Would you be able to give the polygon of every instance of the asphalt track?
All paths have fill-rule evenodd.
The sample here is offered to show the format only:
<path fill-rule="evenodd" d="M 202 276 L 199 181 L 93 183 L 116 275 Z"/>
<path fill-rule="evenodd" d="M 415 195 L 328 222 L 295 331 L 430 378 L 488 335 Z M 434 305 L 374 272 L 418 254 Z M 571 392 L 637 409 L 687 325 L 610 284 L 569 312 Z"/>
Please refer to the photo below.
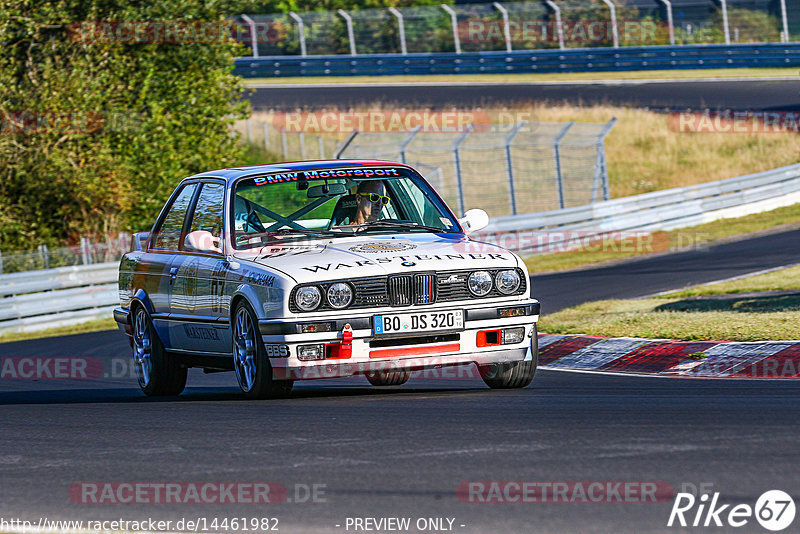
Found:
<path fill-rule="evenodd" d="M 567 103 L 587 105 L 592 104 L 604 104 L 674 110 L 691 109 L 721 109 L 763 111 L 800 111 L 800 76 L 797 80 L 748 80 L 744 79 L 724 80 L 641 81 L 549 83 L 426 83 L 422 77 L 419 84 L 387 83 L 319 85 L 264 85 L 255 87 L 248 97 L 254 109 L 277 109 L 346 107 L 377 103 L 402 106 L 445 107 L 503 106 L 533 102 Z"/>
<path fill-rule="evenodd" d="M 712 484 L 722 503 L 753 503 L 763 491 L 780 488 L 800 498 L 798 454 L 800 433 L 800 382 L 669 379 L 541 371 L 529 389 L 491 392 L 475 377 L 443 379 L 419 377 L 399 388 L 375 389 L 361 378 L 299 384 L 291 399 L 255 402 L 241 400 L 231 373 L 205 375 L 193 369 L 186 392 L 179 398 L 155 400 L 142 397 L 130 372 L 128 346 L 117 331 L 2 344 L 0 357 L 82 357 L 101 360 L 105 375 L 93 380 L 1 380 L 0 389 L 0 518 L 93 520 L 122 518 L 130 520 L 230 517 L 278 517 L 281 532 L 345 532 L 346 517 L 445 517 L 454 519 L 454 532 L 666 532 L 671 503 L 556 504 L 534 503 L 472 504 L 457 499 L 456 488 L 464 481 L 662 481 L 678 492 L 686 484 Z M 634 296 L 796 262 L 798 230 L 713 247 L 574 273 L 534 277 L 534 289 L 546 312 L 578 302 L 616 296 Z M 69 488 L 77 482 L 279 482 L 288 488 L 291 501 L 272 505 L 87 505 L 69 499 Z M 314 484 L 324 485 L 316 502 L 297 502 L 295 491 Z M 759 530 L 751 520 L 746 532 Z"/>
<path fill-rule="evenodd" d="M 532 280 L 534 295 L 541 300 L 544 314 L 589 301 L 634 298 L 693 285 L 723 280 L 749 273 L 792 265 L 799 263 L 800 229 L 795 229 L 752 237 L 747 239 L 708 246 L 693 247 L 673 254 L 654 256 L 598 268 L 545 275 L 534 276 Z"/>

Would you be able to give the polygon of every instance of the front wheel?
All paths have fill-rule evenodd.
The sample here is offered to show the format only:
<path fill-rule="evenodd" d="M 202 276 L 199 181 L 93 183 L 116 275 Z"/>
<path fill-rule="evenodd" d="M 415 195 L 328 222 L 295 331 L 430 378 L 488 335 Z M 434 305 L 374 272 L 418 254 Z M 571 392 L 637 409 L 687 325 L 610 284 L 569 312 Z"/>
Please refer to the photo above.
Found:
<path fill-rule="evenodd" d="M 148 396 L 172 396 L 179 395 L 185 387 L 187 376 L 187 369 L 183 367 L 172 357 L 168 355 L 156 333 L 152 322 L 144 307 L 138 306 L 135 310 L 133 322 L 133 359 L 139 385 L 142 391 Z"/>
<path fill-rule="evenodd" d="M 292 390 L 293 380 L 274 380 L 272 368 L 260 335 L 256 333 L 257 325 L 255 315 L 249 305 L 242 300 L 235 309 L 233 331 L 233 353 L 234 367 L 238 383 L 245 396 L 250 399 L 278 398 L 288 396 Z"/>
<path fill-rule="evenodd" d="M 479 372 L 484 382 L 492 389 L 504 389 L 523 388 L 529 385 L 532 381 L 535 375 L 538 363 L 538 333 L 534 325 L 533 334 L 531 340 L 531 347 L 532 359 L 517 362 L 501 363 L 483 366 L 479 366 Z"/>

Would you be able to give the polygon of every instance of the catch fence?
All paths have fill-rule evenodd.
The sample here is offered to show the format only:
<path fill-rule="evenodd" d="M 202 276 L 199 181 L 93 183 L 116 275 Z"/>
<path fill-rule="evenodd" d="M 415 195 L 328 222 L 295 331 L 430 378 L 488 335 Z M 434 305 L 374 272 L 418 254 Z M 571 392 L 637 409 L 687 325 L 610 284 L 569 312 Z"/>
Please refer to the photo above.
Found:
<path fill-rule="evenodd" d="M 291 55 L 307 56 L 345 54 L 354 56 L 376 54 L 455 53 L 632 46 L 765 43 L 800 41 L 800 4 L 789 0 L 545 0 L 539 1 L 476 3 L 453 5 L 438 5 L 272 14 L 246 14 L 236 18 L 237 38 L 249 48 L 252 58 Z"/>
<path fill-rule="evenodd" d="M 494 217 L 561 209 L 610 199 L 604 140 L 616 122 L 615 118 L 605 124 L 592 124 L 575 122 L 553 123 L 520 121 L 512 124 L 470 125 L 458 131 L 426 131 L 419 127 L 406 131 L 384 132 L 362 132 L 354 130 L 344 139 L 288 131 L 269 122 L 251 118 L 238 124 L 239 132 L 252 144 L 263 144 L 267 150 L 278 153 L 285 161 L 317 158 L 376 159 L 402 162 L 414 166 L 426 177 L 450 206 L 461 214 L 472 208 L 482 208 Z"/>
<path fill-rule="evenodd" d="M 131 249 L 131 234 L 121 233 L 115 236 L 107 236 L 101 240 L 88 237 L 82 237 L 76 246 L 49 247 L 44 244 L 38 245 L 35 250 L 18 251 L 0 250 L 0 274 L 14 273 L 83 265 L 84 266 L 116 261 L 126 252 Z"/>

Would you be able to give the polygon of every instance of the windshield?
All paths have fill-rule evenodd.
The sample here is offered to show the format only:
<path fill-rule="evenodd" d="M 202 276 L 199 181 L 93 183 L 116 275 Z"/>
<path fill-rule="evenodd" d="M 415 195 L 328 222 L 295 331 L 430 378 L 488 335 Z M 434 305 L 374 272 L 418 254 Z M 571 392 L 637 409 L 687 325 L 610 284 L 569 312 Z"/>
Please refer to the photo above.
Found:
<path fill-rule="evenodd" d="M 252 248 L 276 241 L 293 241 L 311 238 L 349 236 L 366 233 L 458 232 L 458 224 L 427 182 L 412 170 L 403 168 L 380 167 L 376 168 L 348 168 L 300 171 L 255 177 L 239 181 L 235 186 L 233 200 L 234 244 L 237 249 Z"/>

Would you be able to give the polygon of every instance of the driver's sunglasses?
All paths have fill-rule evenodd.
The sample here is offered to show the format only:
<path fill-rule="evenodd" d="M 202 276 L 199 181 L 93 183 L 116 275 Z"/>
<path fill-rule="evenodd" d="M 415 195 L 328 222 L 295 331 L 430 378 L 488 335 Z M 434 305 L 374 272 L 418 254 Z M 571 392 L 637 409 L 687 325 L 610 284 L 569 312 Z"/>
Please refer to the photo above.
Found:
<path fill-rule="evenodd" d="M 384 206 L 389 204 L 391 199 L 388 196 L 380 195 L 376 193 L 371 193 L 361 192 L 356 194 L 360 195 L 358 196 L 368 197 L 369 201 L 373 203 L 377 203 L 379 202 Z"/>

